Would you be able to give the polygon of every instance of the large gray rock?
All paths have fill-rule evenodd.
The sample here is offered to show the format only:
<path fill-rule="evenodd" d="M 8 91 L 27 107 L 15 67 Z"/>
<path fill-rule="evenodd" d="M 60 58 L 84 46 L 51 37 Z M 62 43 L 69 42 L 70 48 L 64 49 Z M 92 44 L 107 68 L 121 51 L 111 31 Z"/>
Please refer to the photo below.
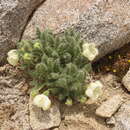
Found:
<path fill-rule="evenodd" d="M 82 36 L 89 42 L 93 42 L 98 46 L 99 50 L 99 55 L 97 58 L 101 57 L 107 54 L 108 53 L 113 51 L 121 47 L 125 44 L 129 42 L 130 42 L 130 1 L 126 0 L 96 0 L 95 4 L 89 8 L 89 10 L 85 12 L 84 13 L 81 17 L 79 23 L 75 26 L 76 30 L 81 32 Z"/>
<path fill-rule="evenodd" d="M 127 73 L 123 78 L 122 82 L 124 86 L 125 86 L 128 91 L 130 91 L 130 68 L 129 71 Z"/>
<path fill-rule="evenodd" d="M 113 130 L 130 130 L 130 101 L 127 102 L 121 106 L 121 107 L 118 112 L 115 116 L 116 121 L 115 128 L 114 126 Z"/>
<path fill-rule="evenodd" d="M 23 34 L 23 39 L 30 39 L 35 38 L 36 28 L 37 27 L 39 27 L 42 31 L 46 29 L 47 28 L 51 29 L 56 32 L 59 33 L 60 31 L 65 29 L 73 23 L 77 24 L 79 21 L 79 15 L 80 15 L 90 7 L 92 2 L 91 1 L 93 0 L 47 0 L 36 10 L 32 18 L 25 29 L 24 33 Z"/>
<path fill-rule="evenodd" d="M 20 39 L 25 26 L 27 23 L 29 17 L 36 8 L 43 0 L 0 0 L 0 53 L 0 62 L 1 64 L 4 57 L 5 59 L 5 56 L 9 49 L 14 48 L 16 44 L 16 42 Z"/>
<path fill-rule="evenodd" d="M 76 31 L 81 32 L 81 35 L 89 42 L 94 42 L 98 47 L 100 51 L 99 50 L 99 55 L 97 58 L 101 57 L 108 53 L 121 47 L 125 44 L 129 42 L 130 42 L 130 1 L 126 0 L 73 0 L 47 0 L 45 3 L 40 6 L 34 14 L 34 15 L 28 24 L 23 35 L 23 39 L 27 39 L 34 38 L 35 34 L 36 26 L 43 30 L 46 28 L 49 28 L 53 30 L 57 33 L 58 33 L 69 27 L 73 27 Z"/>
<path fill-rule="evenodd" d="M 61 121 L 61 117 L 59 108 L 57 103 L 53 104 L 49 110 L 48 111 L 44 111 L 40 108 L 37 107 L 32 104 L 32 98 L 30 97 L 29 107 L 30 113 L 30 124 L 32 129 L 35 130 L 45 130 L 50 129 L 50 128 L 59 126 Z"/>

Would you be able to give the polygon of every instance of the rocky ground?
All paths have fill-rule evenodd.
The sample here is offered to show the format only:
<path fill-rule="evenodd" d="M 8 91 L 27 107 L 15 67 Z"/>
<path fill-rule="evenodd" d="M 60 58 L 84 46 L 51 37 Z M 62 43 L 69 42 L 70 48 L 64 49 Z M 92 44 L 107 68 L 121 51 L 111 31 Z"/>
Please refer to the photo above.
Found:
<path fill-rule="evenodd" d="M 119 50 L 107 55 L 97 62 L 93 64 L 95 79 L 99 79 L 103 82 L 104 86 L 104 92 L 101 98 L 95 103 L 91 101 L 86 102 L 86 105 L 82 106 L 80 104 L 76 105 L 71 108 L 72 109 L 68 108 L 63 109 L 64 113 L 64 120 L 62 121 L 59 129 L 62 130 L 114 130 L 129 130 L 130 128 L 129 124 L 130 122 L 130 112 L 129 114 L 130 106 L 130 96 L 128 91 L 122 83 L 122 78 L 124 77 L 130 66 L 130 43 Z M 128 76 L 127 79 L 129 79 Z"/>
<path fill-rule="evenodd" d="M 6 65 L 0 68 L 0 126 L 1 130 L 41 130 L 48 129 L 53 130 L 51 129 L 58 130 L 130 130 L 130 112 L 129 114 L 130 106 L 130 96 L 128 90 L 124 87 L 122 83 L 122 79 L 127 71 L 130 65 L 129 61 L 130 49 L 130 43 L 118 51 L 108 55 L 102 59 L 97 62 L 93 64 L 94 70 L 94 75 L 93 73 L 95 79 L 100 79 L 104 85 L 104 92 L 101 98 L 96 102 L 89 100 L 83 105 L 79 104 L 75 104 L 71 107 L 68 107 L 59 103 L 54 105 L 51 110 L 44 114 L 40 109 L 36 109 L 30 104 L 28 90 L 29 90 L 29 86 L 24 78 L 22 74 L 19 70 L 14 68 L 9 65 Z"/>
<path fill-rule="evenodd" d="M 128 71 L 130 67 L 130 5 L 130 1 L 126 0 L 76 0 L 23 0 L 1 0 L 0 5 L 0 53 L 0 74 L 0 130 L 48 130 L 46 129 L 55 130 L 130 130 L 130 71 Z M 71 107 L 67 107 L 64 105 L 58 103 L 54 104 L 51 110 L 45 113 L 39 109 L 34 108 L 29 97 L 29 87 L 28 80 L 24 78 L 23 73 L 16 68 L 9 65 L 5 65 L 6 61 L 6 55 L 8 51 L 16 46 L 16 42 L 20 40 L 33 39 L 35 35 L 36 26 L 43 30 L 48 27 L 58 34 L 69 27 L 70 27 L 79 32 L 84 39 L 88 42 L 94 42 L 99 49 L 99 56 L 96 58 L 102 58 L 93 64 L 94 71 L 93 76 L 95 80 L 100 79 L 104 85 L 104 92 L 101 98 L 96 102 L 89 100 L 83 105 L 79 104 L 75 104 Z M 125 46 L 119 50 L 112 53 L 111 52 L 118 49 L 123 46 Z"/>

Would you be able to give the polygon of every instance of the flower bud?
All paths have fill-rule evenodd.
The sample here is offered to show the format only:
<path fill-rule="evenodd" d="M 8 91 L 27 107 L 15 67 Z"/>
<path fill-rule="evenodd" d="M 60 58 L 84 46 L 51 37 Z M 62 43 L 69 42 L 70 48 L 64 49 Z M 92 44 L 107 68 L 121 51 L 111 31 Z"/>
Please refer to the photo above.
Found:
<path fill-rule="evenodd" d="M 40 92 L 37 90 L 32 90 L 30 94 L 33 98 L 34 97 Z"/>
<path fill-rule="evenodd" d="M 79 100 L 80 103 L 85 103 L 87 99 L 85 96 L 82 96 Z"/>
<path fill-rule="evenodd" d="M 7 60 L 9 63 L 10 64 L 14 66 L 16 66 L 18 64 L 19 58 L 17 50 L 13 49 L 15 50 L 10 50 L 7 55 L 8 55 Z"/>
<path fill-rule="evenodd" d="M 32 55 L 30 53 L 26 53 L 23 55 L 23 59 L 26 61 L 30 61 L 32 59 Z"/>
<path fill-rule="evenodd" d="M 68 98 L 65 103 L 67 106 L 72 106 L 73 102 L 71 98 Z"/>
<path fill-rule="evenodd" d="M 35 42 L 37 43 L 34 43 L 33 47 L 36 49 L 41 49 L 42 48 L 42 44 L 39 42 Z"/>
<path fill-rule="evenodd" d="M 33 104 L 36 105 L 36 106 L 41 108 L 45 111 L 49 109 L 51 105 L 51 100 L 45 95 L 44 94 L 40 94 L 40 95 L 35 96 L 33 100 Z"/>
<path fill-rule="evenodd" d="M 88 96 L 90 99 L 95 100 L 101 95 L 102 95 L 103 90 L 102 92 L 102 90 L 103 86 L 101 82 L 100 81 L 96 81 L 91 83 L 88 85 L 87 91 L 86 89 L 85 93 L 87 97 Z"/>

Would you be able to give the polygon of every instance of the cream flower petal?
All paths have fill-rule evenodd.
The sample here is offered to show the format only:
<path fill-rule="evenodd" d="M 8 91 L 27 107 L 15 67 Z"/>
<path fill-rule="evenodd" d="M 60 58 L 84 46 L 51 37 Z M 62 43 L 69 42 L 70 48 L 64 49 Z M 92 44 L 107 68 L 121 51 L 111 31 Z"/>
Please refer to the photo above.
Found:
<path fill-rule="evenodd" d="M 15 49 L 11 50 L 7 53 L 8 56 L 13 55 L 15 55 L 17 52 L 17 50 Z"/>
<path fill-rule="evenodd" d="M 8 55 L 7 60 L 9 63 L 10 64 L 14 66 L 16 66 L 18 63 L 19 59 L 18 55 L 17 50 L 12 50 L 10 51 L 9 51 L 7 55 Z"/>
<path fill-rule="evenodd" d="M 86 43 L 87 44 L 83 44 L 83 55 L 89 59 L 90 61 L 94 60 L 94 59 L 98 54 L 98 50 L 95 46 L 95 44 L 91 43 L 90 44 Z"/>
<path fill-rule="evenodd" d="M 85 92 L 86 96 L 87 96 L 93 100 L 95 100 L 101 95 L 103 91 L 102 90 L 103 86 L 101 82 L 100 81 L 96 81 L 91 83 L 88 85 L 88 86 L 87 90 Z"/>
<path fill-rule="evenodd" d="M 42 94 L 35 96 L 35 98 L 33 100 L 33 104 L 37 106 L 38 107 L 42 108 L 44 110 L 48 110 L 49 109 L 51 105 L 51 101 L 46 95 Z"/>

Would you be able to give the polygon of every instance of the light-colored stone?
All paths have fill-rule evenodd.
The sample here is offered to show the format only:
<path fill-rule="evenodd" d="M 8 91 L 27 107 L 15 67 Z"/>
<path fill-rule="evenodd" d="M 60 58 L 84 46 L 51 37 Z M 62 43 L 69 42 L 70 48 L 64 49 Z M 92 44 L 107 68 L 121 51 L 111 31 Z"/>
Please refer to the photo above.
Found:
<path fill-rule="evenodd" d="M 116 121 L 115 128 L 114 126 L 113 130 L 130 130 L 130 101 L 129 101 L 125 103 L 124 103 L 119 110 L 118 113 L 116 113 L 115 117 Z"/>
<path fill-rule="evenodd" d="M 61 111 L 63 119 L 59 127 L 59 130 L 110 130 L 105 124 L 104 119 L 96 116 L 95 113 L 96 107 L 97 109 L 97 104 L 92 102 L 91 102 L 84 104 L 80 104 L 78 103 L 70 107 L 64 105 L 60 107 L 62 108 Z"/>
<path fill-rule="evenodd" d="M 128 91 L 130 91 L 130 69 L 124 77 L 122 81 L 123 85 L 125 86 Z"/>
<path fill-rule="evenodd" d="M 38 8 L 34 14 L 32 18 L 28 24 L 23 35 L 23 39 L 27 39 L 34 38 L 35 36 L 36 27 L 38 27 L 42 30 L 46 29 L 44 28 L 49 28 L 53 30 L 57 33 L 58 33 L 64 30 L 69 27 L 74 28 L 74 30 L 78 31 L 86 41 L 95 43 L 99 49 L 99 54 L 97 58 L 97 59 L 105 55 L 110 52 L 119 48 L 130 41 L 130 1 L 126 0 L 68 0 L 48 0 Z"/>
<path fill-rule="evenodd" d="M 105 85 L 106 86 L 110 88 L 115 88 L 116 89 L 121 87 L 121 85 L 119 77 L 113 74 L 108 73 L 108 74 L 103 75 L 101 76 L 101 80 Z"/>
<path fill-rule="evenodd" d="M 33 130 L 45 130 L 50 128 L 59 126 L 59 125 L 61 121 L 61 117 L 58 104 L 57 103 L 52 105 L 50 109 L 51 110 L 45 111 L 44 111 L 40 108 L 37 107 L 32 104 L 32 98 L 30 98 L 29 106 L 30 114 L 30 124 Z"/>
<path fill-rule="evenodd" d="M 28 90 L 27 86 L 28 87 L 25 83 L 25 80 L 18 71 L 14 70 L 14 68 L 8 65 L 4 67 L 0 67 L 0 130 L 30 130 L 31 128 L 29 124 L 29 118 L 28 101 L 28 97 L 25 91 L 22 91 L 22 88 L 26 87 Z"/>
<path fill-rule="evenodd" d="M 0 0 L 0 53 L 0 63 L 4 62 L 3 61 L 3 58 L 5 58 L 6 54 L 9 50 L 10 49 L 15 47 L 16 43 L 19 39 L 20 40 L 22 34 L 29 17 L 36 8 L 43 0 Z"/>
<path fill-rule="evenodd" d="M 59 130 L 59 128 L 55 128 L 52 130 Z"/>
<path fill-rule="evenodd" d="M 111 118 L 107 118 L 106 121 L 107 124 L 110 125 L 115 125 L 116 121 L 114 117 L 112 116 Z"/>
<path fill-rule="evenodd" d="M 101 102 L 103 102 L 107 100 L 108 98 L 113 96 L 114 95 L 120 94 L 124 93 L 124 90 L 122 88 L 122 83 L 120 82 L 120 78 L 117 76 L 113 74 L 107 73 L 106 74 L 102 74 L 100 75 L 100 79 L 104 86 L 103 89 L 103 93 L 101 97 Z"/>
<path fill-rule="evenodd" d="M 96 113 L 96 115 L 106 118 L 110 118 L 118 109 L 121 105 L 122 103 L 122 99 L 121 95 L 114 95 L 114 96 L 107 100 L 108 101 L 103 102 L 99 108 L 97 108 Z"/>

